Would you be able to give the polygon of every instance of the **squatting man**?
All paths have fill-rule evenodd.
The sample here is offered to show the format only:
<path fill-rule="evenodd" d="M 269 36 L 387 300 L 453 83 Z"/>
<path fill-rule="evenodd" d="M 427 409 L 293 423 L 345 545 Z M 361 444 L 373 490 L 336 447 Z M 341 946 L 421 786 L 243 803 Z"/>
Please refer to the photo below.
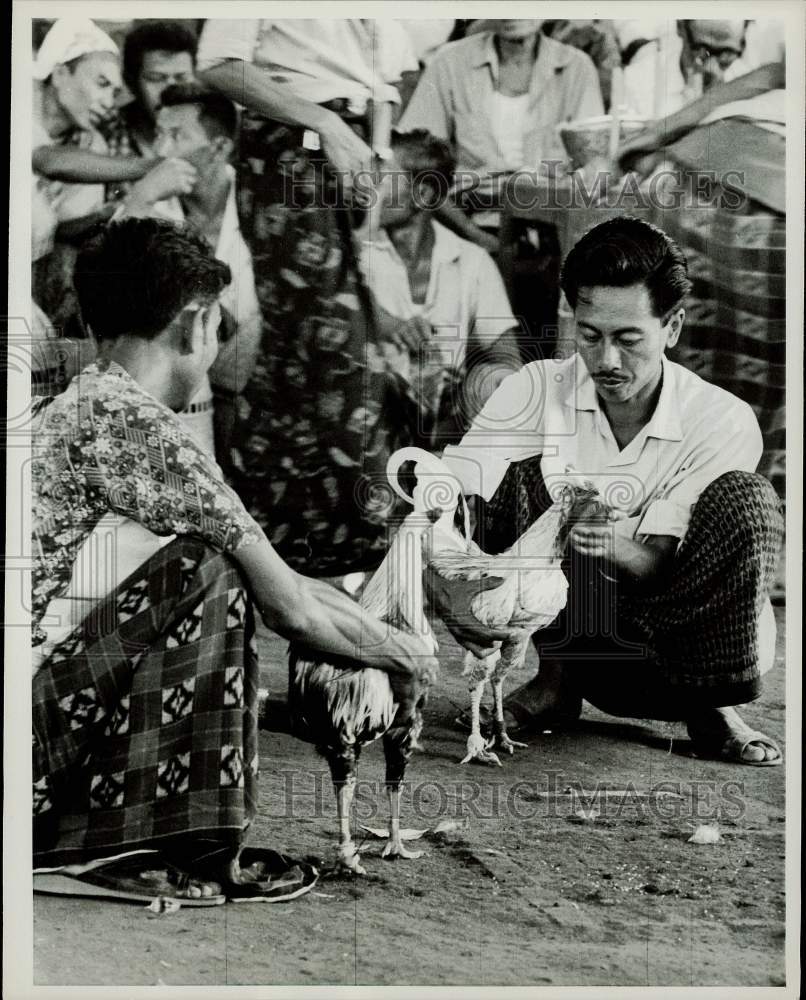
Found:
<path fill-rule="evenodd" d="M 533 519 L 569 465 L 594 481 L 615 509 L 609 523 L 580 523 L 571 530 L 568 562 L 569 601 L 554 625 L 536 634 L 540 663 L 537 675 L 506 699 L 506 720 L 512 728 L 536 729 L 577 719 L 584 699 L 613 716 L 685 721 L 696 752 L 749 765 L 780 765 L 782 752 L 770 737 L 747 726 L 734 707 L 760 697 L 762 676 L 774 662 L 775 622 L 768 594 L 784 537 L 781 505 L 770 483 L 755 471 L 762 453 L 762 436 L 751 406 L 664 356 L 682 336 L 689 283 L 685 255 L 667 235 L 648 223 L 624 215 L 591 229 L 570 252 L 563 267 L 562 287 L 575 318 L 575 351 L 564 360 L 535 361 L 507 378 L 492 395 L 459 445 L 445 448 L 444 456 L 467 493 L 493 505 L 504 481 L 516 471 L 527 484 Z M 430 595 L 458 642 L 477 652 L 501 637 L 481 626 L 469 610 L 467 586 L 456 587 L 428 573 Z"/>

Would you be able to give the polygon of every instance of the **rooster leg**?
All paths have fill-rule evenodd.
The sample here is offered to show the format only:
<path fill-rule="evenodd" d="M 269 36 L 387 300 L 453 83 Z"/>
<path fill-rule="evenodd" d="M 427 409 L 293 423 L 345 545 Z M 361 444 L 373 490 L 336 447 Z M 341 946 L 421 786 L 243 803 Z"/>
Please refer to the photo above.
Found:
<path fill-rule="evenodd" d="M 355 748 L 349 746 L 335 750 L 325 751 L 330 769 L 336 797 L 340 836 L 337 867 L 342 870 L 349 870 L 357 874 L 367 874 L 360 864 L 360 859 L 352 837 L 351 822 L 351 810 L 356 782 L 355 769 L 357 761 L 357 754 Z"/>
<path fill-rule="evenodd" d="M 411 724 L 402 728 L 398 727 L 389 730 L 384 734 L 383 743 L 386 762 L 386 788 L 389 801 L 390 823 L 390 835 L 382 853 L 383 858 L 396 858 L 415 859 L 422 856 L 423 851 L 409 851 L 403 844 L 400 829 L 399 809 L 400 799 L 400 784 L 404 777 L 408 760 L 417 742 L 422 725 L 422 713 L 417 710 Z"/>
<path fill-rule="evenodd" d="M 355 777 L 351 776 L 336 786 L 337 807 L 340 831 L 340 840 L 338 858 L 338 868 L 349 870 L 360 875 L 366 874 L 366 870 L 361 866 L 355 843 L 352 838 L 351 821 L 351 809 L 355 786 Z"/>
<path fill-rule="evenodd" d="M 523 633 L 506 640 L 501 647 L 501 656 L 492 673 L 491 682 L 493 693 L 494 708 L 492 745 L 497 749 L 506 750 L 511 756 L 516 748 L 525 748 L 529 744 L 514 741 L 508 736 L 504 719 L 503 698 L 503 684 L 505 678 L 511 670 L 518 669 L 523 666 L 531 634 Z"/>
<path fill-rule="evenodd" d="M 382 853 L 383 858 L 393 858 L 400 857 L 406 859 L 416 859 L 423 856 L 423 851 L 409 851 L 404 845 L 401 837 L 399 812 L 400 792 L 399 786 L 390 784 L 387 788 L 390 813 L 390 835 Z"/>
<path fill-rule="evenodd" d="M 467 753 L 460 763 L 465 764 L 472 760 L 477 760 L 482 763 L 502 766 L 501 762 L 497 755 L 489 750 L 489 744 L 481 734 L 480 723 L 480 706 L 486 681 L 484 677 L 471 690 L 471 733 L 467 741 Z"/>
<path fill-rule="evenodd" d="M 492 726 L 494 735 L 492 745 L 498 749 L 506 750 L 511 756 L 516 748 L 526 748 L 529 744 L 512 740 L 508 735 L 504 718 L 503 705 L 503 677 L 493 677 L 492 684 L 494 704 L 494 715 Z"/>

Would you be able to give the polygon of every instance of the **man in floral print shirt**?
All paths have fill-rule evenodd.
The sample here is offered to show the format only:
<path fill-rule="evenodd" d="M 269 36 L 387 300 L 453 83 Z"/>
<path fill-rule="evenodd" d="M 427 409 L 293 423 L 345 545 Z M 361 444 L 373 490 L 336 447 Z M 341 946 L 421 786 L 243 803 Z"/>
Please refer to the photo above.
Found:
<path fill-rule="evenodd" d="M 202 241 L 163 221 L 131 219 L 110 225 L 80 256 L 74 278 L 84 318 L 99 344 L 99 358 L 43 409 L 33 436 L 33 615 L 36 668 L 33 678 L 34 865 L 50 868 L 112 857 L 144 847 L 158 849 L 168 875 L 180 888 L 146 886 L 147 893 L 205 901 L 298 894 L 313 883 L 303 864 L 276 881 L 277 854 L 250 850 L 247 875 L 239 865 L 244 835 L 257 810 L 257 669 L 253 607 L 269 627 L 324 654 L 387 672 L 405 713 L 434 674 L 435 662 L 419 639 L 389 629 L 336 589 L 290 571 L 177 416 L 216 357 L 221 295 L 231 273 Z M 175 536 L 113 587 L 63 639 L 50 645 L 40 623 L 50 627 L 54 605 L 75 583 L 76 555 L 100 520 L 117 512 L 155 538 Z M 131 892 L 132 875 L 111 865 L 80 878 Z"/>

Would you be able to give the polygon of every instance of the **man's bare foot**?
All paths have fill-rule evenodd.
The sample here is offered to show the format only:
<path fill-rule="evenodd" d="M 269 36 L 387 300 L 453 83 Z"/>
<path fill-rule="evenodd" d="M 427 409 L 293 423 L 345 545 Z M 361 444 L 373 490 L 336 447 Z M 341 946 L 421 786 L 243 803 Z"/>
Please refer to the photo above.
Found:
<path fill-rule="evenodd" d="M 715 754 L 724 759 L 753 766 L 770 766 L 782 763 L 782 754 L 775 741 L 763 733 L 755 731 L 742 720 L 734 707 L 703 709 L 687 720 L 687 728 L 692 741 L 707 753 Z"/>
<path fill-rule="evenodd" d="M 220 883 L 212 880 L 197 878 L 172 866 L 167 868 L 167 880 L 175 889 L 176 898 L 185 898 L 190 899 L 207 898 L 219 895 L 222 890 Z M 142 872 L 140 878 L 147 882 L 150 872 Z"/>

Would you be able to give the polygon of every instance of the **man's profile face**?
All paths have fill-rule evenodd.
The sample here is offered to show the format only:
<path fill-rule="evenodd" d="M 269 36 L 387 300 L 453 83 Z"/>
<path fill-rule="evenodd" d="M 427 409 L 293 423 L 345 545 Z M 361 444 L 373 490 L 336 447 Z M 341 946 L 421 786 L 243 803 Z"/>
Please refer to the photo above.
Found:
<path fill-rule="evenodd" d="M 71 66 L 59 65 L 54 72 L 53 79 L 59 102 L 77 127 L 86 130 L 96 127 L 111 114 L 115 106 L 115 99 L 121 88 L 121 77 L 118 58 L 115 54 L 106 52 L 94 52 L 86 55 Z"/>
<path fill-rule="evenodd" d="M 173 52 L 154 50 L 144 53 L 139 75 L 137 80 L 139 91 L 138 97 L 141 105 L 151 119 L 155 119 L 162 93 L 168 86 L 189 82 L 194 79 L 194 64 L 190 52 Z"/>
<path fill-rule="evenodd" d="M 677 341 L 682 323 L 682 309 L 664 326 L 661 319 L 654 315 L 649 295 L 643 283 L 622 288 L 597 286 L 580 288 L 575 313 L 577 349 L 596 385 L 597 393 L 605 402 L 624 403 L 632 399 L 644 389 L 656 383 L 660 376 L 663 352 Z"/>
<path fill-rule="evenodd" d="M 154 147 L 157 155 L 167 158 L 180 158 L 195 166 L 200 173 L 208 169 L 214 156 L 214 147 L 212 142 L 200 120 L 199 106 L 192 104 L 162 107 L 157 114 L 156 138 Z"/>

